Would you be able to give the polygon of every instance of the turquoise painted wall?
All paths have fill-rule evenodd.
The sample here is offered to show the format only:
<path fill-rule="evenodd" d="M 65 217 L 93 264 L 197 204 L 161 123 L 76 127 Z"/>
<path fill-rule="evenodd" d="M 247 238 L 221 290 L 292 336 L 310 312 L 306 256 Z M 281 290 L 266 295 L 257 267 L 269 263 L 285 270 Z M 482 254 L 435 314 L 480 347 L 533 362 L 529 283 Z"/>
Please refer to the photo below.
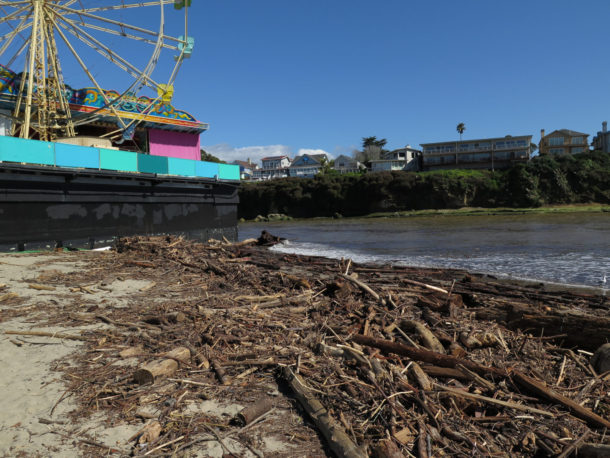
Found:
<path fill-rule="evenodd" d="M 196 176 L 195 167 L 195 161 L 193 160 L 170 157 L 168 159 L 168 173 L 171 175 L 189 176 L 193 177 Z"/>
<path fill-rule="evenodd" d="M 111 150 L 100 148 L 100 168 L 102 169 L 131 172 L 138 172 L 138 153 L 114 150 Z"/>
<path fill-rule="evenodd" d="M 138 171 L 145 173 L 168 174 L 168 158 L 161 156 L 153 156 L 142 154 L 138 154 Z"/>
<path fill-rule="evenodd" d="M 123 151 L 100 148 L 85 147 L 74 145 L 23 139 L 5 136 L 0 136 L 0 162 L 12 162 L 63 167 L 82 168 L 175 175 L 180 176 L 210 178 L 224 180 L 239 180 L 239 166 L 159 156 L 154 156 Z"/>
<path fill-rule="evenodd" d="M 238 165 L 218 164 L 219 168 L 219 179 L 224 180 L 240 180 L 240 171 Z"/>
<path fill-rule="evenodd" d="M 55 157 L 54 144 L 49 142 L 44 142 L 33 140 L 28 140 L 12 137 L 0 136 L 0 161 L 27 163 L 45 165 L 55 165 Z"/>
<path fill-rule="evenodd" d="M 100 169 L 99 153 L 99 148 L 85 147 L 76 145 L 57 143 L 55 143 L 55 165 L 62 167 L 70 167 L 83 168 Z"/>
<path fill-rule="evenodd" d="M 216 163 L 199 161 L 195 163 L 196 169 L 196 176 L 200 177 L 213 178 L 218 178 L 219 172 L 218 164 Z"/>

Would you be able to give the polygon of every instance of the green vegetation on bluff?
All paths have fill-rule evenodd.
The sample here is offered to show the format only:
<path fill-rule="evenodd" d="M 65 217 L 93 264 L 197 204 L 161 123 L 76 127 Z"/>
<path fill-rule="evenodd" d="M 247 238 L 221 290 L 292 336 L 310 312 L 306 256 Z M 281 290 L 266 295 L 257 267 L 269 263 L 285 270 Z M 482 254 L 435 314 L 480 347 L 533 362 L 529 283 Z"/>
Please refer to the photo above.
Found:
<path fill-rule="evenodd" d="M 246 182 L 241 186 L 239 212 L 240 217 L 252 219 L 259 215 L 280 213 L 296 217 L 360 216 L 381 212 L 400 212 L 433 209 L 455 209 L 465 207 L 495 208 L 499 207 L 524 208 L 551 205 L 592 203 L 610 204 L 610 155 L 594 152 L 572 156 L 550 157 L 537 157 L 526 164 L 520 164 L 502 171 L 456 170 L 428 172 L 391 172 L 369 173 L 362 175 L 344 175 L 328 174 L 309 179 L 290 178 L 263 182 Z"/>

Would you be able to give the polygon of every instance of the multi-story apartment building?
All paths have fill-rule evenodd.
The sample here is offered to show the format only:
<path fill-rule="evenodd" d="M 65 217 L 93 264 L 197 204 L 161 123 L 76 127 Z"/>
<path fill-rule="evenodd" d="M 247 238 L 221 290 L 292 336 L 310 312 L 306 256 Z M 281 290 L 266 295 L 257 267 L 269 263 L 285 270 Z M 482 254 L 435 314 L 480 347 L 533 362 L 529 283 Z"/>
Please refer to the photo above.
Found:
<path fill-rule="evenodd" d="M 285 155 L 278 156 L 273 156 L 261 158 L 262 168 L 253 171 L 253 178 L 256 180 L 266 180 L 278 178 L 285 178 L 289 176 L 289 167 L 291 162 L 289 157 Z"/>
<path fill-rule="evenodd" d="M 418 170 L 418 159 L 421 154 L 421 151 L 411 147 L 409 144 L 406 147 L 394 150 L 385 154 L 380 160 L 370 160 L 371 172 L 401 170 L 409 170 L 414 171 Z"/>
<path fill-rule="evenodd" d="M 588 134 L 578 132 L 566 129 L 556 130 L 545 136 L 545 130 L 541 129 L 541 139 L 539 145 L 539 155 L 553 155 L 576 154 L 588 151 Z"/>
<path fill-rule="evenodd" d="M 610 153 L 610 133 L 607 128 L 607 123 L 605 120 L 602 124 L 602 131 L 597 132 L 597 135 L 593 139 L 592 143 L 594 150 L 599 151 L 606 153 Z"/>
<path fill-rule="evenodd" d="M 420 144 L 422 148 L 422 170 L 455 169 L 459 168 L 466 169 L 494 169 L 505 168 L 516 162 L 525 162 L 530 159 L 532 152 L 531 135 L 517 136 L 507 136 L 503 137 L 482 139 Z"/>

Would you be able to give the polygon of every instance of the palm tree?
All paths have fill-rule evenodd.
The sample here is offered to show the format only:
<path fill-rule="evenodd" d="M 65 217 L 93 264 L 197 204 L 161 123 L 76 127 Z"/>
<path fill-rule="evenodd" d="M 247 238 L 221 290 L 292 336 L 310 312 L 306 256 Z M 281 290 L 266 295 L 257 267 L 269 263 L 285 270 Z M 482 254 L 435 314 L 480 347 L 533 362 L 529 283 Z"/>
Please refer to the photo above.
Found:
<path fill-rule="evenodd" d="M 462 135 L 466 128 L 465 124 L 461 122 L 457 125 L 456 130 L 459 132 L 460 136 L 460 141 L 462 141 Z"/>
<path fill-rule="evenodd" d="M 369 137 L 364 137 L 362 138 L 363 146 L 364 150 L 368 147 L 375 146 L 381 148 L 382 150 L 387 143 L 387 141 L 385 138 L 381 139 L 378 140 L 376 136 L 373 136 Z"/>

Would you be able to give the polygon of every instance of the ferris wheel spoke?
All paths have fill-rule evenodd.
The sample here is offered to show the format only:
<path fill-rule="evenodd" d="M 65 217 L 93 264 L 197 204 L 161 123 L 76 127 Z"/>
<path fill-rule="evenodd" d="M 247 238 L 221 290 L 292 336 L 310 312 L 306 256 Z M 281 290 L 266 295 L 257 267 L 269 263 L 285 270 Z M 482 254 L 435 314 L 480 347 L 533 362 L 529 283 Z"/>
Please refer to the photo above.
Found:
<path fill-rule="evenodd" d="M 88 46 L 95 50 L 109 61 L 136 78 L 142 77 L 149 87 L 156 89 L 159 87 L 159 83 L 153 80 L 148 74 L 134 66 L 125 59 L 95 38 L 70 20 L 60 17 L 62 27 Z"/>
<path fill-rule="evenodd" d="M 80 56 L 76 51 L 71 43 L 57 24 L 54 18 L 49 19 L 55 24 L 55 29 L 77 61 L 85 73 L 96 88 L 104 100 L 105 105 L 111 110 L 116 117 L 122 128 L 125 128 L 125 124 L 123 120 L 119 115 L 113 102 L 109 100 L 106 94 L 88 68 Z"/>
<path fill-rule="evenodd" d="M 124 4 L 109 6 L 100 7 L 92 8 L 87 8 L 80 11 L 89 13 L 101 11 L 118 10 L 124 9 L 141 7 L 150 6 L 158 6 L 170 4 L 174 4 L 174 0 L 156 0 L 158 1 L 141 2 L 128 4 Z"/>
<path fill-rule="evenodd" d="M 0 49 L 0 57 L 4 54 L 11 44 L 17 35 L 21 32 L 31 27 L 33 22 L 31 22 L 24 24 L 27 19 L 27 17 L 22 20 L 22 22 L 17 27 L 7 34 L 0 38 L 0 43 L 5 42 Z M 21 37 L 24 42 L 28 42 L 30 38 L 25 38 Z"/>
<path fill-rule="evenodd" d="M 26 4 L 31 4 L 31 2 L 29 1 L 24 0 L 20 1 L 4 1 L 0 0 L 0 6 L 14 6 Z"/>
<path fill-rule="evenodd" d="M 2 18 L 0 18 L 0 24 L 10 21 L 21 19 L 24 17 L 30 16 L 32 13 L 30 10 L 29 14 L 24 15 L 26 16 L 17 16 L 27 11 L 29 7 L 30 9 L 30 5 L 28 5 L 12 12 L 12 13 L 8 14 Z M 0 4 L 0 8 L 4 11 L 3 5 Z"/>
<path fill-rule="evenodd" d="M 151 44 L 155 45 L 158 43 L 156 41 L 146 38 L 138 36 L 125 33 L 120 31 L 107 28 L 87 23 L 83 21 L 72 21 L 79 25 L 90 29 L 99 31 L 114 35 L 145 42 Z M 177 46 L 171 45 L 166 43 L 162 43 L 162 47 L 166 49 L 170 49 L 175 51 L 179 50 Z"/>
<path fill-rule="evenodd" d="M 65 11 L 69 13 L 87 17 L 106 23 L 112 24 L 120 28 L 124 28 L 128 29 L 159 38 L 167 39 L 179 43 L 183 43 L 183 40 L 151 30 L 142 28 L 137 26 L 118 21 L 89 13 L 85 12 L 86 11 L 66 7 L 63 5 L 55 4 L 48 7 Z M 163 21 L 160 26 L 160 30 L 163 30 Z"/>
<path fill-rule="evenodd" d="M 21 46 L 6 64 L 6 68 L 11 68 L 13 63 L 17 59 L 30 43 L 30 39 L 28 38 L 29 39 L 25 40 Z"/>

